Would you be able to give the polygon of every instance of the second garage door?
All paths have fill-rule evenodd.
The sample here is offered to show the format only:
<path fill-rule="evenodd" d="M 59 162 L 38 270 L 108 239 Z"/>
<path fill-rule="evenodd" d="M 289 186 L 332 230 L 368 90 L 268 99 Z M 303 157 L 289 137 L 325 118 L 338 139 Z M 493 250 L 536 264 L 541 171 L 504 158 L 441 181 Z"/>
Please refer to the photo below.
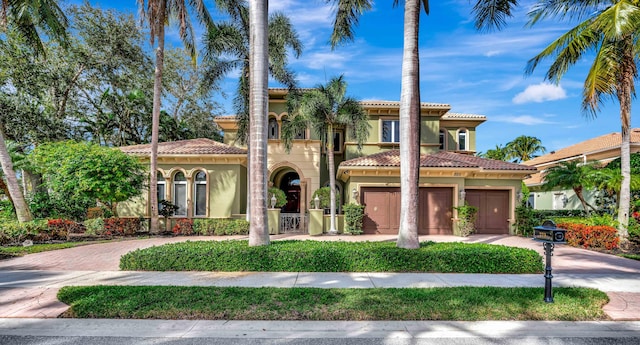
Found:
<path fill-rule="evenodd" d="M 478 209 L 477 219 L 475 225 L 476 233 L 481 234 L 509 234 L 509 192 L 505 190 L 466 190 L 466 200 L 469 205 L 477 207 Z"/>
<path fill-rule="evenodd" d="M 380 187 L 367 187 L 362 189 L 362 197 L 361 201 L 365 207 L 365 216 L 363 220 L 363 231 L 367 234 L 397 234 L 399 229 L 400 209 L 400 188 Z M 419 223 L 419 234 L 452 234 L 452 205 L 453 189 L 446 187 L 431 187 L 427 188 L 420 188 L 419 195 L 418 219 Z"/>

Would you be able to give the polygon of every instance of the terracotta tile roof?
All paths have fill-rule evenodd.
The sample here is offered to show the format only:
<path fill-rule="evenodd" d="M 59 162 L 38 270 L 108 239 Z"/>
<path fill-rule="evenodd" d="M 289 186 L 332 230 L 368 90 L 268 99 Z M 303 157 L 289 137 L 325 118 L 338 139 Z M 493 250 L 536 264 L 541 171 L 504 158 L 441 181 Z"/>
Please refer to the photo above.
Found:
<path fill-rule="evenodd" d="M 522 163 L 530 166 L 542 164 L 579 156 L 584 154 L 586 155 L 607 149 L 610 149 L 620 147 L 621 143 L 621 136 L 619 132 L 614 132 L 597 137 L 557 150 Z M 630 142 L 633 144 L 640 144 L 640 128 L 635 128 L 630 130 Z"/>
<path fill-rule="evenodd" d="M 449 112 L 442 116 L 442 119 L 479 119 L 486 120 L 486 116 L 484 115 L 475 114 L 471 114 L 455 113 Z"/>
<path fill-rule="evenodd" d="M 359 103 L 364 106 L 374 106 L 395 107 L 399 107 L 401 102 L 397 101 L 372 100 L 364 100 Z M 421 107 L 436 107 L 450 109 L 450 105 L 448 104 L 421 102 Z"/>
<path fill-rule="evenodd" d="M 437 153 L 421 155 L 420 166 L 427 168 L 480 168 L 486 170 L 514 170 L 536 172 L 535 168 L 518 164 L 495 160 L 487 159 L 470 155 L 442 151 Z M 400 167 L 400 159 L 399 150 L 388 151 L 357 158 L 342 162 L 339 166 L 362 167 Z"/>
<path fill-rule="evenodd" d="M 197 139 L 186 140 L 158 143 L 158 155 L 207 155 L 242 154 L 246 154 L 246 150 L 231 146 L 210 139 L 202 138 Z M 141 145 L 137 145 L 121 147 L 120 148 L 124 153 L 139 155 L 151 155 L 151 144 L 143 144 Z"/>

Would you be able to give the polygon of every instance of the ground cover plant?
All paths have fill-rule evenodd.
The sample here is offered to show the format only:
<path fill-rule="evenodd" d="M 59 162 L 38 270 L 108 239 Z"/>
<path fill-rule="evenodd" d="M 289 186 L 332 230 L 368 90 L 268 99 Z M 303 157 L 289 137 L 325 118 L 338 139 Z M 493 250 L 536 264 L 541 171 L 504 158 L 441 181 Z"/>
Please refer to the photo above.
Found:
<path fill-rule="evenodd" d="M 122 270 L 171 271 L 228 271 L 305 272 L 445 272 L 468 273 L 540 273 L 543 269 L 542 258 L 535 250 L 477 243 L 444 243 L 422 242 L 419 249 L 409 250 L 398 248 L 394 242 L 334 242 L 312 241 L 274 241 L 268 246 L 249 247 L 247 241 L 234 240 L 230 241 L 190 241 L 136 250 L 121 257 L 120 266 Z"/>
<path fill-rule="evenodd" d="M 551 320 L 574 321 L 601 320 L 608 319 L 601 308 L 609 301 L 606 294 L 598 290 L 582 288 L 554 288 L 554 304 L 543 303 L 544 288 L 456 287 L 451 288 L 353 289 L 289 288 L 139 286 L 91 286 L 86 287 L 63 287 L 58 294 L 59 300 L 71 306 L 61 317 L 80 318 L 164 319 L 249 320 L 493 320 Z"/>

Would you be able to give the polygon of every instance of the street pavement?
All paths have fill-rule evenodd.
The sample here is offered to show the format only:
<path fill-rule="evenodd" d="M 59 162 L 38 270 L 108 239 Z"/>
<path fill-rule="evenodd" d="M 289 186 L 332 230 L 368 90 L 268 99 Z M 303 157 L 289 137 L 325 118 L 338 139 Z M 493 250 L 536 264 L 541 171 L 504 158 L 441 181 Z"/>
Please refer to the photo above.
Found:
<path fill-rule="evenodd" d="M 137 320 L 90 320 L 54 319 L 69 307 L 56 299 L 57 292 L 62 286 L 112 285 L 248 286 L 350 288 L 399 287 L 498 286 L 503 287 L 544 287 L 544 275 L 411 273 L 385 273 L 233 272 L 143 272 L 118 270 L 120 256 L 132 250 L 181 241 L 220 240 L 245 237 L 190 237 L 154 238 L 94 244 L 67 249 L 41 253 L 0 261 L 0 335 L 40 335 L 71 336 L 75 334 L 105 336 L 109 333 L 125 337 L 129 332 L 138 337 L 198 337 L 209 332 L 219 337 L 284 337 L 339 337 L 395 337 L 415 339 L 437 333 L 456 336 L 481 335 L 486 332 L 498 337 L 504 337 L 540 332 L 541 327 L 552 335 L 556 332 L 575 335 L 590 334 L 603 338 L 608 335 L 640 337 L 640 262 L 619 257 L 561 245 L 556 247 L 552 261 L 554 286 L 576 286 L 597 288 L 607 293 L 611 301 L 603 308 L 612 321 L 587 323 L 549 322 L 540 323 L 491 321 L 481 323 L 465 322 L 308 322 Z M 543 254 L 542 245 L 530 239 L 511 236 L 474 235 L 466 238 L 447 236 L 421 236 L 420 240 L 477 242 L 531 248 Z M 284 239 L 346 241 L 394 241 L 396 236 L 337 236 L 277 235 L 272 240 Z"/>

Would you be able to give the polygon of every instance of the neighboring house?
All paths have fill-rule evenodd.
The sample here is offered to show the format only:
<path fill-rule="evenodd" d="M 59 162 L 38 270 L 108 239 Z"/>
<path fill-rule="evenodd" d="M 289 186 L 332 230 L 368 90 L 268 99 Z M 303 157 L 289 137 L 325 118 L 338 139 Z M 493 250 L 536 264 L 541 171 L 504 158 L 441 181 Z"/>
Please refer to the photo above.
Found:
<path fill-rule="evenodd" d="M 468 203 L 479 208 L 477 233 L 510 234 L 515 220 L 515 209 L 523 178 L 536 172 L 534 167 L 475 157 L 476 128 L 487 119 L 481 115 L 450 113 L 448 104 L 421 103 L 421 153 L 419 223 L 421 234 L 452 234 L 457 213 L 455 207 Z M 362 105 L 369 116 L 370 134 L 361 151 L 343 128 L 338 130 L 334 137 L 337 180 L 336 188 L 343 203 L 357 202 L 365 205 L 364 233 L 398 233 L 400 203 L 399 118 L 399 102 L 379 101 L 362 101 Z M 197 172 L 203 172 L 207 177 L 207 217 L 226 217 L 237 216 L 246 211 L 246 152 L 237 140 L 237 122 L 234 116 L 216 117 L 216 122 L 224 132 L 224 144 L 215 143 L 216 149 L 201 155 L 194 151 L 177 152 L 176 148 L 192 141 L 160 144 L 173 146 L 171 150 L 159 150 L 159 160 L 166 186 L 173 186 L 165 191 L 164 199 L 176 198 L 176 185 L 186 185 L 187 217 L 195 217 L 196 183 Z M 270 185 L 283 189 L 289 202 L 281 210 L 284 217 L 295 218 L 301 223 L 312 204 L 311 196 L 315 190 L 329 183 L 326 155 L 320 141 L 311 130 L 299 133 L 290 152 L 286 152 L 280 138 L 282 126 L 288 115 L 286 105 L 287 89 L 270 89 L 268 123 L 268 180 Z M 125 152 L 148 155 L 148 144 L 121 149 Z M 143 206 L 138 206 L 135 213 L 148 215 Z M 176 182 L 176 173 L 183 173 L 185 181 Z M 222 212 L 216 209 L 223 199 L 226 206 Z M 218 188 L 226 192 L 225 196 L 217 196 Z M 224 165 L 225 174 L 221 174 L 218 165 Z"/>
<path fill-rule="evenodd" d="M 557 150 L 522 163 L 522 164 L 538 168 L 538 172 L 524 181 L 530 190 L 529 203 L 534 209 L 545 210 L 578 209 L 582 209 L 582 205 L 572 190 L 559 190 L 543 191 L 544 177 L 546 170 L 564 161 L 571 161 L 576 160 L 584 164 L 594 162 L 604 165 L 611 161 L 620 157 L 621 134 L 617 132 L 607 134 L 591 139 Z M 631 129 L 630 138 L 630 153 L 640 152 L 640 128 Z M 596 190 L 585 190 L 584 195 L 587 202 L 595 206 Z"/>

